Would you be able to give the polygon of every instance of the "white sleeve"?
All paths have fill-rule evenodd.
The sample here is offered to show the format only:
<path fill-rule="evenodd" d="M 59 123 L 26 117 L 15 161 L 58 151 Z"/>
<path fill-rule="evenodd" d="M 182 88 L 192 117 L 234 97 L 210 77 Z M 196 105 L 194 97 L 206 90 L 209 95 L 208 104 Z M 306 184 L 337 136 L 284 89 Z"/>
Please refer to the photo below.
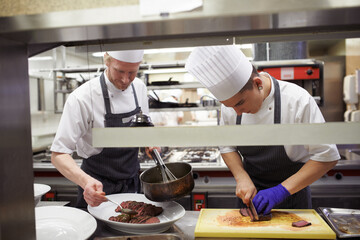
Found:
<path fill-rule="evenodd" d="M 295 161 L 299 161 L 306 162 L 309 158 L 315 161 L 324 162 L 334 161 L 340 159 L 339 153 L 335 144 L 318 144 L 316 145 L 304 145 L 303 148 L 307 151 L 309 155 L 305 156 L 297 153 L 302 148 L 299 146 L 286 146 L 286 151 L 291 153 L 292 157 Z M 296 123 L 324 123 L 325 120 L 318 106 L 313 98 L 309 94 L 307 101 L 301 101 L 308 103 L 301 107 L 301 111 L 298 111 L 296 118 Z"/>
<path fill-rule="evenodd" d="M 235 124 L 231 121 L 229 120 L 233 117 L 232 115 L 230 110 L 229 112 L 229 108 L 226 108 L 222 103 L 221 107 L 221 111 L 220 126 L 228 125 L 232 125 Z M 220 152 L 221 154 L 226 153 L 233 152 L 237 152 L 237 150 L 236 146 L 219 146 Z M 236 120 L 236 117 L 235 118 Z"/>
<path fill-rule="evenodd" d="M 88 121 L 90 121 L 90 115 L 86 112 L 86 108 L 82 107 L 81 102 L 76 98 L 75 94 L 70 94 L 65 104 L 60 122 L 52 145 L 50 150 L 55 152 L 66 153 L 70 154 L 76 150 L 76 145 L 79 139 L 86 133 L 89 126 Z"/>

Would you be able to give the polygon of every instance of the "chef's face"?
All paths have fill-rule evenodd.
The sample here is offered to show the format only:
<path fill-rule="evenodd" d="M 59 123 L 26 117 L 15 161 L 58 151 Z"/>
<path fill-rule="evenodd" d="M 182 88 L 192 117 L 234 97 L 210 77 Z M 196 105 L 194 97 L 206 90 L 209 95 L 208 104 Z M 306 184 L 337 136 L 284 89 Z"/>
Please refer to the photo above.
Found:
<path fill-rule="evenodd" d="M 241 91 L 240 91 L 232 97 L 224 101 L 220 101 L 227 107 L 231 107 L 236 111 L 237 115 L 241 115 L 243 113 L 256 114 L 260 109 L 264 98 L 263 91 L 259 90 L 259 86 L 257 81 L 254 80 L 250 83 L 253 85 L 252 88 Z"/>
<path fill-rule="evenodd" d="M 128 87 L 135 78 L 139 68 L 139 66 L 141 62 L 136 63 L 132 63 L 124 62 L 114 59 L 109 60 L 111 61 L 106 62 L 107 67 L 107 75 L 109 79 L 118 89 L 123 90 L 127 89 Z"/>

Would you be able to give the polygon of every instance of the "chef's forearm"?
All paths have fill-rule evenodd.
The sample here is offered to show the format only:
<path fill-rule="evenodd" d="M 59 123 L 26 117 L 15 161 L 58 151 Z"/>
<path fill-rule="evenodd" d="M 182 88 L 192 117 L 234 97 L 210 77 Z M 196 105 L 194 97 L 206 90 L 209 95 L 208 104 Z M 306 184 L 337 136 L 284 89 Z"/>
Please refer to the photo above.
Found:
<path fill-rule="evenodd" d="M 62 153 L 52 152 L 51 159 L 52 164 L 56 167 L 58 171 L 68 179 L 83 188 L 91 177 L 84 172 L 76 163 L 74 159 L 68 154 Z"/>
<path fill-rule="evenodd" d="M 336 165 L 337 161 L 327 162 L 322 162 L 314 161 L 310 159 L 298 172 L 287 179 L 281 184 L 291 193 L 289 194 L 293 194 L 297 192 L 311 184 L 320 178 L 324 175 Z"/>
<path fill-rule="evenodd" d="M 232 152 L 228 153 L 225 153 L 221 155 L 225 163 L 228 167 L 232 173 L 236 181 L 238 182 L 245 178 L 247 179 L 245 180 L 249 180 L 249 177 L 247 173 L 244 169 L 242 162 L 241 156 L 236 152 Z"/>

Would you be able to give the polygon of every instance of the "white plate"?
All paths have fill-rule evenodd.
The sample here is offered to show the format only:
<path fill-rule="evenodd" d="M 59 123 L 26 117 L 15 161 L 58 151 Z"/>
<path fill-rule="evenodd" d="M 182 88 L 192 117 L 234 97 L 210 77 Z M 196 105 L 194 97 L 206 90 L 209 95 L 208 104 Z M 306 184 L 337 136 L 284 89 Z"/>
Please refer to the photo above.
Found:
<path fill-rule="evenodd" d="M 47 185 L 43 184 L 40 184 L 34 183 L 34 195 L 35 207 L 40 201 L 42 196 L 48 192 L 50 191 L 51 187 Z"/>
<path fill-rule="evenodd" d="M 109 226 L 114 229 L 119 230 L 123 232 L 135 234 L 143 234 L 160 233 L 165 231 L 169 229 L 172 225 L 175 222 L 181 218 L 185 215 L 185 209 L 179 204 L 173 201 L 169 202 L 154 202 L 148 199 L 142 194 L 131 194 L 124 193 L 122 194 L 115 194 L 106 196 L 112 200 L 118 203 L 125 201 L 134 201 L 148 203 L 158 206 L 163 208 L 163 212 L 157 216 L 161 223 L 146 224 L 142 224 L 124 223 L 107 220 L 112 216 L 116 216 L 120 214 L 114 211 L 117 207 L 113 203 L 109 202 L 105 202 L 97 207 L 88 206 L 88 211 L 96 218 L 104 222 Z"/>
<path fill-rule="evenodd" d="M 46 206 L 35 208 L 36 232 L 36 240 L 46 240 L 50 239 L 57 240 L 81 240 L 86 239 L 92 235 L 96 229 L 97 225 L 96 220 L 91 215 L 84 211 L 76 208 L 61 206 Z"/>

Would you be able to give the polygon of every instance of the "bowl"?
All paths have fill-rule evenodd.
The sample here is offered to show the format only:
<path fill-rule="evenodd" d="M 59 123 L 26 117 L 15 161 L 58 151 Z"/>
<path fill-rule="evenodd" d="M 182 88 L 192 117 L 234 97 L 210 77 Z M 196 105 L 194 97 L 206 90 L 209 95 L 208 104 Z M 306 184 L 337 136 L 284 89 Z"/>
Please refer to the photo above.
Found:
<path fill-rule="evenodd" d="M 50 191 L 51 187 L 47 185 L 43 184 L 34 183 L 34 198 L 35 206 L 37 206 L 40 201 L 42 196 L 48 192 Z"/>
<path fill-rule="evenodd" d="M 110 202 L 105 202 L 96 207 L 92 207 L 88 205 L 88 211 L 91 215 L 100 220 L 113 229 L 127 233 L 136 234 L 151 234 L 160 233 L 165 231 L 169 229 L 174 223 L 185 215 L 185 209 L 179 204 L 175 202 L 154 202 L 148 199 L 143 194 L 122 193 L 118 194 L 107 195 L 107 197 L 116 202 L 120 204 L 124 201 L 133 201 L 142 202 L 155 205 L 163 208 L 163 212 L 157 216 L 161 223 L 143 224 L 125 223 L 108 220 L 110 216 L 116 216 L 120 214 L 114 211 L 118 207 Z"/>

